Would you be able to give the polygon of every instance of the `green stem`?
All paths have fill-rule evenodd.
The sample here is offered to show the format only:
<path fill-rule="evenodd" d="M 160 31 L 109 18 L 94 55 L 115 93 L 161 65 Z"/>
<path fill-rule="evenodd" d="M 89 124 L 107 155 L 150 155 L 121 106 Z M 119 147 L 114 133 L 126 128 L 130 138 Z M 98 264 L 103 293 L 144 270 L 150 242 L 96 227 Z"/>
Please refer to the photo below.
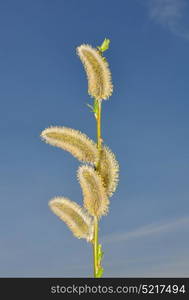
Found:
<path fill-rule="evenodd" d="M 95 279 L 97 277 L 96 274 L 97 276 L 98 266 L 98 221 L 97 217 L 94 217 L 94 240 L 93 247 L 94 251 L 93 249 L 94 259 L 94 275 Z"/>
<path fill-rule="evenodd" d="M 94 275 L 95 279 L 97 277 L 98 267 L 98 231 L 98 218 L 96 217 L 94 217 L 94 236 L 93 247 L 94 265 Z M 96 118 L 97 126 L 97 147 L 100 154 L 102 142 L 101 133 L 101 100 L 98 100 L 97 103 L 97 114 Z M 98 170 L 99 163 L 98 161 L 96 168 Z"/>
<path fill-rule="evenodd" d="M 102 141 L 101 136 L 101 100 L 98 100 L 98 104 L 97 115 L 97 146 L 99 151 L 101 151 L 101 146 L 102 142 L 100 141 Z"/>

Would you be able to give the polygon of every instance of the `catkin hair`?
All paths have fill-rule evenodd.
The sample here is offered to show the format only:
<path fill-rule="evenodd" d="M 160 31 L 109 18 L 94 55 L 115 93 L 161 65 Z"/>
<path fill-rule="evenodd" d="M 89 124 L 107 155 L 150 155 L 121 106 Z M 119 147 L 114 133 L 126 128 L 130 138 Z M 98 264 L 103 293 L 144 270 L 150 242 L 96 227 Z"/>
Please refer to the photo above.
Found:
<path fill-rule="evenodd" d="M 106 192 L 109 197 L 112 196 L 115 191 L 116 190 L 119 178 L 119 165 L 113 153 L 107 146 L 103 146 L 101 151 L 99 164 L 98 165 L 98 171 L 102 178 L 104 186 L 106 190 Z"/>
<path fill-rule="evenodd" d="M 108 210 L 109 200 L 106 193 L 101 176 L 91 167 L 86 165 L 79 167 L 78 174 L 78 179 L 80 183 L 82 190 L 83 194 L 84 206 L 92 216 L 95 216 L 99 218 L 103 215 L 107 214 Z"/>
<path fill-rule="evenodd" d="M 49 206 L 52 211 L 62 220 L 64 221 L 72 232 L 75 237 L 80 238 L 84 238 L 88 241 L 92 241 L 93 237 L 93 220 L 89 215 L 86 210 L 81 207 L 76 203 L 72 201 L 67 198 L 61 197 L 55 197 L 49 202 Z"/>
<path fill-rule="evenodd" d="M 81 161 L 90 163 L 95 164 L 98 158 L 98 151 L 95 143 L 84 134 L 77 130 L 69 128 L 63 127 L 50 127 L 41 132 L 41 138 L 46 142 L 54 146 L 56 146 L 65 150 L 69 152 L 75 157 L 79 160 Z"/>
<path fill-rule="evenodd" d="M 98 50 L 94 48 L 89 45 L 84 44 L 78 47 L 77 48 L 77 53 L 81 60 L 85 69 L 87 75 L 88 83 L 88 91 L 89 95 L 90 95 L 97 100 L 104 100 L 108 99 L 111 95 L 113 91 L 113 87 L 112 83 L 111 74 L 108 63 Z"/>

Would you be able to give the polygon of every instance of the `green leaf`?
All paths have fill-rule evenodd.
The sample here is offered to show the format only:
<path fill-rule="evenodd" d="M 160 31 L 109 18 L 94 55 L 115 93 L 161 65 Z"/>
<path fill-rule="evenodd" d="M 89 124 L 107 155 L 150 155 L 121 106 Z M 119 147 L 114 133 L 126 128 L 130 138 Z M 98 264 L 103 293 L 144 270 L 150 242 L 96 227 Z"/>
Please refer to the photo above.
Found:
<path fill-rule="evenodd" d="M 93 106 L 93 110 L 94 114 L 96 114 L 97 116 L 98 110 L 98 100 L 95 99 L 94 102 Z"/>
<path fill-rule="evenodd" d="M 93 112 L 95 117 L 96 118 L 97 118 L 98 110 L 98 100 L 94 99 L 94 103 L 93 106 L 87 103 L 86 105 L 90 108 L 90 112 Z"/>
<path fill-rule="evenodd" d="M 86 105 L 91 109 L 90 112 L 94 112 L 93 107 L 93 106 L 87 103 Z"/>
<path fill-rule="evenodd" d="M 100 266 L 101 262 L 101 261 L 103 257 L 104 253 L 102 250 L 102 246 L 100 243 L 98 246 L 98 261 Z"/>
<path fill-rule="evenodd" d="M 103 52 L 109 49 L 110 39 L 106 39 L 105 37 L 105 39 L 101 45 L 102 46 L 99 46 L 97 47 L 100 52 Z"/>
<path fill-rule="evenodd" d="M 104 270 L 102 267 L 100 267 L 97 272 L 96 274 L 96 278 L 101 278 L 103 274 Z"/>
<path fill-rule="evenodd" d="M 98 265 L 99 266 L 97 271 L 96 276 L 97 278 L 101 278 L 103 274 L 104 270 L 102 266 L 101 267 L 101 262 L 103 257 L 103 253 L 104 254 L 102 250 L 102 245 L 100 244 L 98 244 L 98 251 L 97 255 Z"/>

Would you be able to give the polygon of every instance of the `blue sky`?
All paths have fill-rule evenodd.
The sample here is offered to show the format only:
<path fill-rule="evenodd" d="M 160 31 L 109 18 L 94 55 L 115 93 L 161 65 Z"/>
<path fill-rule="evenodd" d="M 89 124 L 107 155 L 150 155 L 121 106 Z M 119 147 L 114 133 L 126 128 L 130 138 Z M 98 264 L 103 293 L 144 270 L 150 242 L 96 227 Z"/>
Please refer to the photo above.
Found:
<path fill-rule="evenodd" d="M 104 277 L 167 276 L 189 276 L 189 187 L 188 183 L 189 173 L 189 87 L 188 83 L 189 73 L 189 3 L 185 0 L 141 0 L 113 1 L 97 0 L 92 2 L 85 0 L 42 0 L 23 1 L 3 0 L 0 4 L 0 133 L 1 137 L 0 158 L 0 276 L 11 277 L 88 277 L 92 276 L 92 248 L 85 241 L 76 239 L 67 228 L 48 208 L 48 201 L 55 196 L 66 196 L 82 205 L 82 193 L 75 174 L 80 163 L 68 153 L 43 143 L 39 136 L 41 131 L 51 125 L 72 127 L 86 133 L 91 138 L 95 139 L 95 121 L 86 104 L 92 102 L 87 93 L 87 80 L 81 63 L 75 52 L 75 47 L 85 42 L 98 47 L 106 36 L 111 39 L 110 49 L 106 54 L 113 76 L 114 92 L 110 100 L 103 102 L 102 119 L 102 132 L 104 141 L 116 155 L 120 165 L 120 181 L 117 191 L 111 199 L 110 212 L 108 216 L 103 218 L 100 225 L 100 237 L 105 254 L 103 264 L 105 270 Z"/>

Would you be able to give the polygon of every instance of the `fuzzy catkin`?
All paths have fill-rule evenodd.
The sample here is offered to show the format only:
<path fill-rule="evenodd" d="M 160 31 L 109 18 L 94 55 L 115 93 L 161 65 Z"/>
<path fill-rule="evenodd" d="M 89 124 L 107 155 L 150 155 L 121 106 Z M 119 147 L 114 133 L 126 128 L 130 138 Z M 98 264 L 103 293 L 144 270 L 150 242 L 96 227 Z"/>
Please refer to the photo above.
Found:
<path fill-rule="evenodd" d="M 88 211 L 90 215 L 95 216 L 99 218 L 103 215 L 106 215 L 108 211 L 109 200 L 106 193 L 101 176 L 92 167 L 86 165 L 82 166 L 78 169 L 78 179 L 80 183 L 82 189 L 84 201 L 84 206 Z"/>
<path fill-rule="evenodd" d="M 88 91 L 89 95 L 90 95 L 97 100 L 104 100 L 108 99 L 111 95 L 113 91 L 113 87 L 112 83 L 111 74 L 108 63 L 107 63 L 106 59 L 102 56 L 98 50 L 94 48 L 89 45 L 84 44 L 78 47 L 77 48 L 77 53 L 81 60 L 84 66 L 87 75 L 88 81 Z"/>
<path fill-rule="evenodd" d="M 114 154 L 107 146 L 103 146 L 101 151 L 99 164 L 98 165 L 98 171 L 102 178 L 104 186 L 106 190 L 106 192 L 109 197 L 112 196 L 116 189 L 118 183 L 119 177 L 119 165 L 116 159 Z"/>
<path fill-rule="evenodd" d="M 93 164 L 98 160 L 98 151 L 95 143 L 84 134 L 77 130 L 69 128 L 63 127 L 50 127 L 41 132 L 41 138 L 46 142 L 54 146 L 56 146 L 65 150 L 69 152 L 80 161 L 87 162 Z"/>
<path fill-rule="evenodd" d="M 67 198 L 61 197 L 55 197 L 49 202 L 49 206 L 54 213 L 62 220 L 65 222 L 72 232 L 75 237 L 80 238 L 84 238 L 88 241 L 92 241 L 93 237 L 93 232 L 94 228 L 92 219 L 85 210 L 76 203 L 72 201 Z"/>

